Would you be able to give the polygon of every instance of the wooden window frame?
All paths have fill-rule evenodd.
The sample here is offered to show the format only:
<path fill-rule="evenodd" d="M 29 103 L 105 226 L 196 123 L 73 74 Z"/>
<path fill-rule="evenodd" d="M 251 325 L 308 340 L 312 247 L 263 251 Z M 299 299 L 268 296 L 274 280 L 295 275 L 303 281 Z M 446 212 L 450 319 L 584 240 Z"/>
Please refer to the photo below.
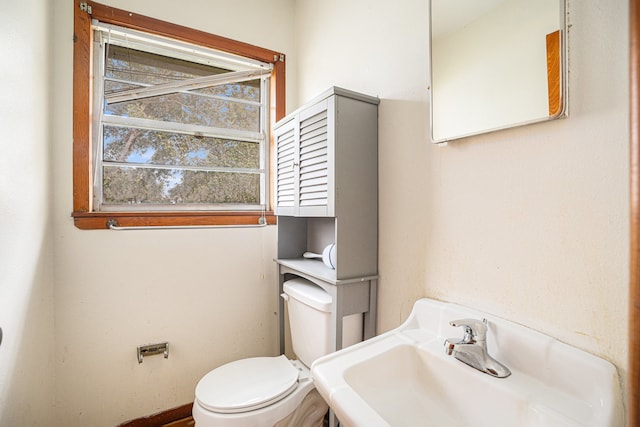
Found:
<path fill-rule="evenodd" d="M 261 211 L 184 211 L 110 212 L 94 211 L 92 205 L 91 157 L 92 39 L 91 20 L 96 19 L 103 22 L 166 37 L 273 64 L 270 80 L 270 130 L 285 114 L 285 56 L 281 53 L 175 24 L 89 1 L 74 0 L 73 106 L 73 217 L 75 226 L 80 229 L 109 229 L 108 223 L 114 223 L 122 227 L 138 226 L 159 227 L 223 225 L 258 225 L 261 217 L 266 216 L 266 224 L 276 224 L 276 219 L 271 208 L 266 213 Z M 273 135 L 270 131 L 269 153 L 273 153 Z M 270 167 L 274 163 L 270 155 Z M 273 189 L 273 183 L 269 182 L 270 188 Z"/>

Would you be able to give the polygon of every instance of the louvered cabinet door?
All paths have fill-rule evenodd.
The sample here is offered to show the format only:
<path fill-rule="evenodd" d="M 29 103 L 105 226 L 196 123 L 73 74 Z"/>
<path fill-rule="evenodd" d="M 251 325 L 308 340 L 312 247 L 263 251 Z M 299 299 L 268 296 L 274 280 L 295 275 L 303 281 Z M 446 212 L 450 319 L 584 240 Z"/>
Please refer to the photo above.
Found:
<path fill-rule="evenodd" d="M 300 112 L 299 123 L 299 152 L 297 197 L 299 206 L 298 215 L 310 217 L 319 216 L 333 216 L 332 204 L 333 188 L 333 177 L 332 173 L 333 157 L 333 144 L 334 140 L 333 129 L 333 119 L 332 115 L 334 98 L 332 97 Z"/>
<path fill-rule="evenodd" d="M 276 160 L 275 164 L 276 168 L 275 175 L 275 214 L 280 215 L 293 216 L 297 214 L 298 172 L 298 124 L 297 120 L 291 120 L 275 130 L 275 154 Z"/>

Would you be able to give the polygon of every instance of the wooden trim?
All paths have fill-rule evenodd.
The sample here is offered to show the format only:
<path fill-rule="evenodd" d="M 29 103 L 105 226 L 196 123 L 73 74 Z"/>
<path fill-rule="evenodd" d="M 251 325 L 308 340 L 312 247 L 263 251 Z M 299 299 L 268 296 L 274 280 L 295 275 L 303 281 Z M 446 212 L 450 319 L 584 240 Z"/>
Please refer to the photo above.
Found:
<path fill-rule="evenodd" d="M 549 117 L 557 117 L 562 111 L 562 92 L 561 69 L 561 48 L 560 29 L 546 35 L 547 72 L 548 84 L 548 99 Z"/>
<path fill-rule="evenodd" d="M 92 7 L 92 17 L 102 22 L 129 28 L 175 39 L 254 59 L 272 64 L 281 56 L 278 52 L 201 31 L 138 14 L 93 2 L 88 1 L 87 4 Z"/>
<path fill-rule="evenodd" d="M 285 85 L 286 77 L 284 57 L 283 55 L 283 60 L 280 60 L 274 63 L 274 69 L 272 73 L 272 95 L 271 99 L 277 101 L 271 106 L 275 114 L 271 114 L 274 119 L 273 124 L 284 117 L 286 113 L 285 90 Z"/>
<path fill-rule="evenodd" d="M 231 225 L 258 225 L 263 212 L 202 212 L 194 211 L 192 212 L 108 212 L 73 213 L 74 223 L 77 228 L 85 230 L 100 229 L 108 229 L 108 221 L 115 220 L 120 227 L 169 227 L 192 226 Z M 274 225 L 278 222 L 273 212 L 265 213 L 265 217 L 268 225 Z"/>
<path fill-rule="evenodd" d="M 74 184 L 73 197 L 73 212 L 87 212 L 91 211 L 90 202 L 90 149 L 91 136 L 90 132 L 91 102 L 91 92 L 90 73 L 77 71 L 82 70 L 91 70 L 91 47 L 92 43 L 91 28 L 91 20 L 88 14 L 80 11 L 80 0 L 75 0 L 74 27 L 74 46 L 73 65 L 74 69 L 73 90 L 73 177 Z"/>
<path fill-rule="evenodd" d="M 91 157 L 91 106 L 92 40 L 91 19 L 95 18 L 103 22 L 118 25 L 172 38 L 265 62 L 272 63 L 274 67 L 271 76 L 271 126 L 285 115 L 286 108 L 285 91 L 285 69 L 284 54 L 278 52 L 222 37 L 93 2 L 86 2 L 92 9 L 91 15 L 79 9 L 82 0 L 75 0 L 74 4 L 73 113 L 73 216 L 76 227 L 83 229 L 105 229 L 107 219 L 116 219 L 121 226 L 138 226 L 227 225 L 256 224 L 262 212 L 143 212 L 139 213 L 119 212 L 94 212 L 92 204 Z M 270 212 L 267 216 L 267 224 L 276 224 L 275 217 Z M 273 171 L 273 158 L 270 158 L 271 163 L 270 167 Z M 271 192 L 271 203 L 273 199 L 273 192 Z"/>
<path fill-rule="evenodd" d="M 181 419 L 190 417 L 192 414 L 193 403 L 189 403 L 184 405 L 148 416 L 132 420 L 118 425 L 118 427 L 158 427 Z"/>
<path fill-rule="evenodd" d="M 629 366 L 627 400 L 627 427 L 640 427 L 640 280 L 640 0 L 630 0 L 630 276 L 629 299 Z"/>

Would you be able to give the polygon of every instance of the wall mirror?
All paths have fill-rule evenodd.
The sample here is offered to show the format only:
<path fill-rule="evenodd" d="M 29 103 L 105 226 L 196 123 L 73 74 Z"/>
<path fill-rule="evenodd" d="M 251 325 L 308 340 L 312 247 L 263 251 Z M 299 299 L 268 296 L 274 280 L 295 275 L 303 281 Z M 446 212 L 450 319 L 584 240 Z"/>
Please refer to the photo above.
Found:
<path fill-rule="evenodd" d="M 433 142 L 440 143 L 469 136 L 566 116 L 566 37 L 565 0 L 431 0 L 431 62 L 431 134 Z"/>

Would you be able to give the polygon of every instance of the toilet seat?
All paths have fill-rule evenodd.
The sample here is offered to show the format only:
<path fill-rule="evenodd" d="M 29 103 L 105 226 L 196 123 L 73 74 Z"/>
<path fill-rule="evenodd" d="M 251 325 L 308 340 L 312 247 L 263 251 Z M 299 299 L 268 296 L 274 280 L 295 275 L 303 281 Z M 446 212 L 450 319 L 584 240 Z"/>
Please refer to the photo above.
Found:
<path fill-rule="evenodd" d="M 282 399 L 291 393 L 297 387 L 299 370 L 283 355 L 276 357 L 256 357 L 234 361 L 213 370 L 203 377 L 196 387 L 195 397 L 198 403 L 207 410 L 224 414 L 231 414 L 251 411 L 268 406 Z"/>

